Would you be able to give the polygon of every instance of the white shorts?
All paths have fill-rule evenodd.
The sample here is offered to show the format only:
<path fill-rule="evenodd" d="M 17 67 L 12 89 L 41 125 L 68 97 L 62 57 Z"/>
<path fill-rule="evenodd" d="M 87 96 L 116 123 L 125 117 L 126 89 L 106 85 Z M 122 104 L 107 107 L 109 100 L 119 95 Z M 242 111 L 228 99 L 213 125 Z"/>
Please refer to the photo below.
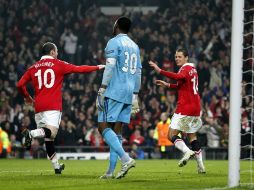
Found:
<path fill-rule="evenodd" d="M 174 129 L 187 133 L 195 133 L 200 129 L 202 125 L 202 121 L 200 117 L 201 116 L 189 116 L 177 114 L 174 114 L 171 121 L 170 128 Z"/>
<path fill-rule="evenodd" d="M 62 112 L 55 110 L 51 111 L 47 111 L 41 112 L 35 114 L 35 119 L 37 126 L 37 128 L 45 127 L 46 125 L 53 126 L 57 128 L 59 128 L 60 123 L 61 119 Z"/>

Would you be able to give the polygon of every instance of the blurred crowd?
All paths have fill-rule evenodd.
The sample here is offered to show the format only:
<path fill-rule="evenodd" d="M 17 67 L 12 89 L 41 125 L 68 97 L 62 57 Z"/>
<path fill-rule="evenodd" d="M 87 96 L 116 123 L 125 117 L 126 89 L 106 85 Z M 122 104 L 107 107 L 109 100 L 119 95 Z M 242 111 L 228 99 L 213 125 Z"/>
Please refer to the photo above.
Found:
<path fill-rule="evenodd" d="M 186 47 L 189 51 L 190 62 L 195 63 L 199 74 L 199 90 L 202 101 L 202 116 L 204 125 L 198 136 L 203 146 L 218 148 L 228 146 L 229 117 L 230 58 L 231 26 L 231 1 L 173 0 L 171 1 L 159 1 L 159 7 L 156 12 L 149 11 L 146 15 L 140 11 L 134 12 L 128 12 L 126 8 L 122 5 L 122 15 L 128 16 L 134 21 L 130 36 L 139 46 L 141 50 L 141 59 L 143 64 L 142 79 L 142 87 L 139 95 L 140 99 L 141 111 L 133 117 L 130 124 L 124 126 L 124 144 L 132 146 L 136 149 L 135 145 L 141 146 L 156 147 L 157 143 L 154 137 L 155 128 L 160 119 L 161 113 L 166 112 L 170 118 L 175 110 L 177 95 L 176 91 L 162 88 L 154 84 L 155 79 L 169 80 L 160 76 L 150 69 L 147 63 L 150 59 L 158 62 L 159 66 L 166 70 L 178 72 L 174 60 L 175 50 L 179 47 Z M 77 65 L 85 64 L 90 65 L 105 64 L 104 49 L 108 40 L 112 37 L 112 28 L 116 15 L 108 16 L 102 13 L 100 7 L 90 1 L 82 0 L 78 1 L 30 0 L 0 0 L 0 122 L 2 129 L 8 133 L 10 141 L 12 147 L 20 147 L 22 142 L 21 130 L 25 127 L 32 129 L 36 128 L 33 108 L 26 106 L 15 85 L 26 69 L 40 58 L 40 48 L 43 43 L 50 41 L 56 43 L 59 49 L 59 58 Z M 102 77 L 102 71 L 88 74 L 70 75 L 65 79 L 63 87 L 63 115 L 55 145 L 63 146 L 88 145 L 103 151 L 104 142 L 97 129 L 97 111 L 95 105 L 95 101 Z M 244 109 L 253 106 L 252 98 L 245 98 L 243 104 Z M 249 87 L 243 86 L 243 95 L 251 94 Z M 243 115 L 249 122 L 250 112 L 243 110 Z M 251 43 L 253 37 L 249 36 L 245 43 Z M 33 146 L 37 147 L 41 142 L 35 141 Z M 249 60 L 247 68 L 252 64 L 254 60 Z M 29 91 L 33 94 L 32 88 L 28 86 Z M 245 57 L 251 55 L 246 52 Z M 249 80 L 248 78 L 244 78 L 245 82 Z"/>

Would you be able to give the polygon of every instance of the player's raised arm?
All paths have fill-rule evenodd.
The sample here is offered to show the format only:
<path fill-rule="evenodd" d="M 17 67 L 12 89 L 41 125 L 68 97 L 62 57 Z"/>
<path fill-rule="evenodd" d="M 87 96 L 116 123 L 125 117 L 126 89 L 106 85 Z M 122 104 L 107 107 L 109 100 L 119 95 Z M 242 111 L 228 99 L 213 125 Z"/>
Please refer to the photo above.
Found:
<path fill-rule="evenodd" d="M 29 104 L 31 104 L 35 101 L 33 99 L 27 91 L 26 86 L 26 85 L 30 80 L 31 82 L 31 76 L 30 78 L 29 70 L 25 72 L 25 73 L 18 82 L 17 85 L 18 90 L 22 95 L 25 98 L 25 102 Z"/>
<path fill-rule="evenodd" d="M 155 62 L 151 61 L 149 61 L 149 65 L 158 73 L 172 79 L 177 80 L 181 80 L 185 78 L 186 77 L 184 73 L 180 72 L 181 73 L 175 73 L 163 70 L 160 68 L 158 66 Z"/>

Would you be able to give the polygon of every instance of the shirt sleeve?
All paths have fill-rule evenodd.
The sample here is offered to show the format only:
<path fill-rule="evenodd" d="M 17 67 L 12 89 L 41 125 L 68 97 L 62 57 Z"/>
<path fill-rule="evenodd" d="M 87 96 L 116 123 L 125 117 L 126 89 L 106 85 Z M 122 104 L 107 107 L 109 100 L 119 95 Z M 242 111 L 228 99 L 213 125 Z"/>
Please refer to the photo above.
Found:
<path fill-rule="evenodd" d="M 141 85 L 141 68 L 137 68 L 137 73 L 136 74 L 137 76 L 135 82 L 134 93 L 138 93 L 140 89 Z"/>
<path fill-rule="evenodd" d="M 28 97 L 30 96 L 28 92 L 27 93 L 26 85 L 30 80 L 31 82 L 30 70 L 26 71 L 25 73 L 18 82 L 17 85 L 18 90 L 24 97 Z"/>
<path fill-rule="evenodd" d="M 62 68 L 63 74 L 78 73 L 86 73 L 94 71 L 99 70 L 99 67 L 97 66 L 90 66 L 86 65 L 78 66 L 62 61 L 61 60 L 62 64 Z"/>
<path fill-rule="evenodd" d="M 137 64 L 137 68 L 142 68 L 141 59 L 140 53 L 140 49 L 138 48 L 137 47 L 138 51 L 138 57 Z"/>
<path fill-rule="evenodd" d="M 116 65 L 116 59 L 114 58 L 107 58 L 106 61 L 106 66 L 103 74 L 102 85 L 108 86 L 109 83 L 113 75 L 114 70 Z"/>
<path fill-rule="evenodd" d="M 118 49 L 117 42 L 115 40 L 111 39 L 112 40 L 109 40 L 105 49 L 105 58 L 117 58 L 118 53 Z"/>
<path fill-rule="evenodd" d="M 188 74 L 186 71 L 187 70 L 182 69 L 179 73 L 175 73 L 163 70 L 160 71 L 160 74 L 165 76 L 171 79 L 178 80 L 182 80 L 187 78 Z"/>
<path fill-rule="evenodd" d="M 178 88 L 178 84 L 170 84 L 169 88 L 177 89 Z"/>

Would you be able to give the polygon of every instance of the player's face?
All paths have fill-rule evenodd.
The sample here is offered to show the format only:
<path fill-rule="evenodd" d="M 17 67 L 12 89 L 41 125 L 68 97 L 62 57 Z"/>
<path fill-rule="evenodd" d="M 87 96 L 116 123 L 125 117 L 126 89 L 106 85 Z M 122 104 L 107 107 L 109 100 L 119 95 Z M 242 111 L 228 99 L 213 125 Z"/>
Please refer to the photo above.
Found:
<path fill-rule="evenodd" d="M 175 57 L 175 59 L 177 66 L 181 66 L 185 64 L 185 62 L 186 64 L 188 60 L 188 56 L 185 57 L 183 54 L 183 52 L 176 52 Z"/>

